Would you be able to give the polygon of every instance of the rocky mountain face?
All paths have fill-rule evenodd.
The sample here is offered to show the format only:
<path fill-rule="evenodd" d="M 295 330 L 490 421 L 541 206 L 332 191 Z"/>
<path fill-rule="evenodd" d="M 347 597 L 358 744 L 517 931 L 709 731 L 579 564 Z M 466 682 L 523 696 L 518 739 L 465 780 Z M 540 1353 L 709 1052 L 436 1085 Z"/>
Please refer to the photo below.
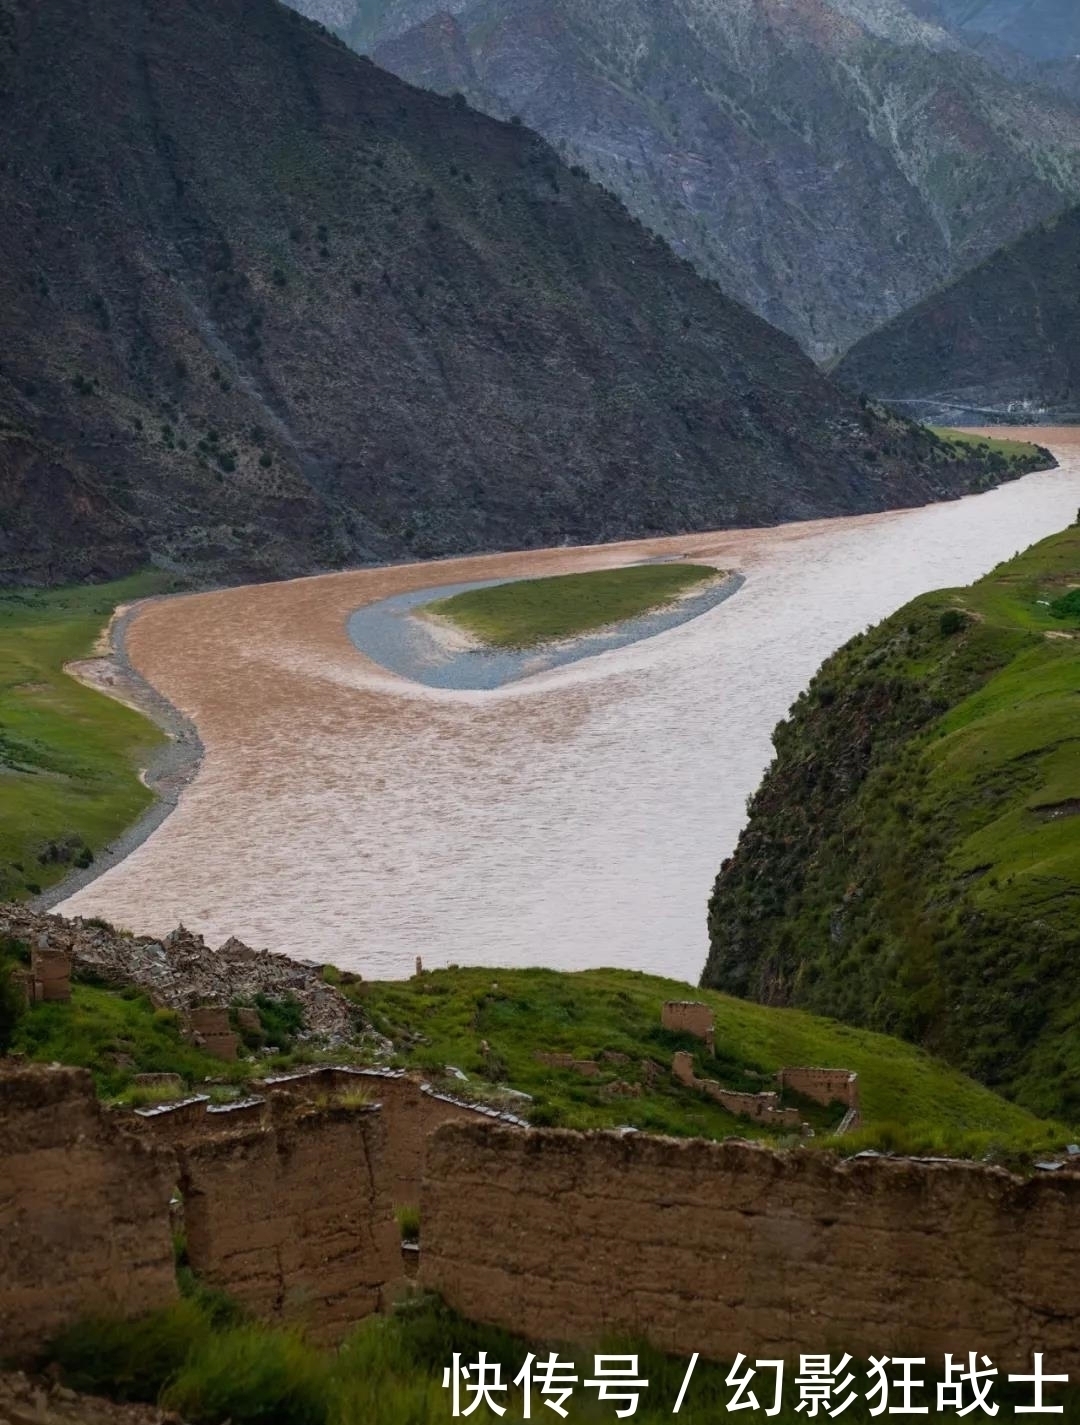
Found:
<path fill-rule="evenodd" d="M 722 295 L 535 135 L 401 83 L 274 0 L 182 0 L 162 10 L 128 0 L 88 9 L 75 0 L 0 0 L 0 299 L 6 322 L 0 361 L 0 581 L 49 581 L 114 574 L 149 560 L 220 580 L 295 573 L 361 561 L 611 538 L 872 509 L 960 493 L 986 477 L 975 465 L 934 462 L 923 438 L 844 395 L 786 338 Z"/>
<path fill-rule="evenodd" d="M 402 77 L 441 92 L 461 91 L 479 108 L 503 117 L 517 114 L 623 199 L 637 216 L 731 294 L 792 335 L 818 360 L 831 357 L 1080 194 L 1080 109 L 1020 74 L 1003 75 L 970 51 L 966 41 L 895 0 L 671 0 L 374 0 L 297 0 L 303 7 Z"/>
<path fill-rule="evenodd" d="M 976 42 L 987 37 L 1040 60 L 1067 60 L 1080 56 L 1080 9 L 1073 0 L 908 0 L 913 10 L 928 18 L 952 29 Z"/>
<path fill-rule="evenodd" d="M 857 344 L 836 368 L 836 378 L 856 390 L 882 397 L 923 418 L 947 422 L 1026 421 L 1080 421 L 1080 284 L 1076 281 L 1080 254 L 1080 209 L 1074 208 L 1000 252 L 972 272 Z"/>

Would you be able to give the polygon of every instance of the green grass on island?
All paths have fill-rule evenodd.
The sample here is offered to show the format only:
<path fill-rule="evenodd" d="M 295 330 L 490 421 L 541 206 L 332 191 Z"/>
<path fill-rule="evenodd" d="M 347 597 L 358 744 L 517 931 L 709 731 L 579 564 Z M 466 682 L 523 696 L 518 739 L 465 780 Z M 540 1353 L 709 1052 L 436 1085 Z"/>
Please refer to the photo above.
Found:
<path fill-rule="evenodd" d="M 832 1014 L 919 1042 L 1038 1113 L 1080 1120 L 1080 598 L 1080 527 L 1075 526 L 1018 556 L 968 588 L 930 594 L 913 602 L 830 658 L 774 736 L 778 756 L 751 804 L 749 825 L 719 881 L 711 910 L 713 949 L 706 976 L 717 987 Z"/>
<path fill-rule="evenodd" d="M 588 633 L 661 608 L 699 584 L 721 577 L 715 568 L 681 563 L 664 563 L 516 581 L 461 593 L 423 606 L 423 612 L 446 618 L 489 647 L 517 649 Z"/>
<path fill-rule="evenodd" d="M 146 718 L 111 699 L 82 685 L 63 671 L 65 663 L 89 656 L 117 604 L 169 588 L 173 581 L 166 575 L 146 573 L 108 584 L 51 590 L 0 589 L 0 864 L 0 900 L 24 898 L 58 881 L 76 864 L 84 864 L 146 809 L 153 797 L 138 777 L 138 769 L 163 736 Z"/>

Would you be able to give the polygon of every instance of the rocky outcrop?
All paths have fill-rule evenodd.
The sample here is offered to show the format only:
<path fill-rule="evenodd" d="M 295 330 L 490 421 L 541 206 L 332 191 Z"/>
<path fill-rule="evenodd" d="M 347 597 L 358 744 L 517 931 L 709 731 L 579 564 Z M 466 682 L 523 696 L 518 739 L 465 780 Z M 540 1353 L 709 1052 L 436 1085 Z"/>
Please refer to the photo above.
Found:
<path fill-rule="evenodd" d="M 5 1425 L 184 1425 L 179 1416 L 148 1405 L 125 1405 L 75 1392 L 48 1378 L 33 1378 L 17 1372 L 0 1372 L 0 1420 Z"/>
<path fill-rule="evenodd" d="M 734 1352 L 792 1359 L 804 1352 L 844 1350 L 861 1360 L 884 1351 L 942 1359 L 944 1351 L 987 1353 L 1000 1370 L 1030 1370 L 1032 1351 L 1043 1351 L 1057 1372 L 1080 1370 L 1075 1322 L 1080 1311 L 1080 1174 L 1062 1172 L 1028 1181 L 978 1164 L 863 1158 L 844 1162 L 818 1152 L 776 1153 L 754 1144 L 544 1131 L 523 1134 L 452 1124 L 439 1130 L 429 1146 L 422 1205 L 421 1282 L 467 1316 L 535 1339 L 587 1343 L 611 1336 L 642 1338 L 664 1351 L 730 1360 Z"/>

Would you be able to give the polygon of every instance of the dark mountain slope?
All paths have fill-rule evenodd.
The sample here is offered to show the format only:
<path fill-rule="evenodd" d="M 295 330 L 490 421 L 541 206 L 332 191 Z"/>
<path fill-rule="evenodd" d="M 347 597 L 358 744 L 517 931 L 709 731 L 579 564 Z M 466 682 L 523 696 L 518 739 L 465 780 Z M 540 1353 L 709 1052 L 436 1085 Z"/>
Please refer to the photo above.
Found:
<path fill-rule="evenodd" d="M 711 948 L 702 983 L 769 1003 L 796 1005 L 915 1040 L 1037 1111 L 1080 1120 L 1080 759 L 1077 748 L 1080 677 L 1080 532 L 1078 525 L 1013 559 L 970 588 L 928 594 L 831 656 L 774 734 L 776 757 L 750 805 L 748 825 L 717 879 L 709 916 Z"/>
<path fill-rule="evenodd" d="M 6 327 L 0 355 L 0 579 L 48 580 L 117 573 L 149 558 L 219 577 L 298 572 L 350 561 L 622 536 L 867 509 L 958 493 L 983 479 L 902 426 L 862 409 L 815 370 L 792 342 L 725 298 L 638 226 L 614 199 L 564 167 L 537 136 L 401 84 L 274 0 L 177 0 L 165 8 L 134 0 L 0 0 L 0 303 Z"/>
<path fill-rule="evenodd" d="M 1039 228 L 853 347 L 833 373 L 847 386 L 906 405 L 924 417 L 961 421 L 969 416 L 1024 420 L 1077 420 L 1080 412 L 1080 207 Z"/>
<path fill-rule="evenodd" d="M 1080 110 L 1041 87 L 997 72 L 968 48 L 968 40 L 918 18 L 897 0 L 515 0 L 296 0 L 402 77 L 446 93 L 461 91 L 478 107 L 504 118 L 516 113 L 627 202 L 629 208 L 731 294 L 796 338 L 817 359 L 827 359 L 1080 195 Z"/>

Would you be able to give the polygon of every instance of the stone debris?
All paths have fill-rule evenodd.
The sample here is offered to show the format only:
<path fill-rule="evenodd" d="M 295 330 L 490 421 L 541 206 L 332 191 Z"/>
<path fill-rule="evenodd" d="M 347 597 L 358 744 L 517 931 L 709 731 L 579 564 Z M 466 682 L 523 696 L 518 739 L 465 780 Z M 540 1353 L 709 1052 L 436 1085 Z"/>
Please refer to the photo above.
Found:
<path fill-rule="evenodd" d="M 160 940 L 126 934 L 102 923 L 38 913 L 21 904 L 0 905 L 0 933 L 30 944 L 33 954 L 63 952 L 70 956 L 74 975 L 89 975 L 120 985 L 135 985 L 145 990 L 158 1005 L 186 1014 L 203 1006 L 228 1005 L 260 995 L 275 999 L 293 996 L 303 1007 L 304 1029 L 298 1037 L 305 1042 L 319 1041 L 330 1048 L 354 1041 L 363 1033 L 365 1044 L 376 1054 L 392 1051 L 388 1041 L 366 1029 L 360 1011 L 323 978 L 322 967 L 263 950 L 255 950 L 232 937 L 215 951 L 200 936 L 181 926 Z"/>
<path fill-rule="evenodd" d="M 0 1425 L 184 1425 L 180 1416 L 150 1405 L 124 1405 L 79 1394 L 48 1378 L 32 1378 L 18 1372 L 0 1372 Z"/>

